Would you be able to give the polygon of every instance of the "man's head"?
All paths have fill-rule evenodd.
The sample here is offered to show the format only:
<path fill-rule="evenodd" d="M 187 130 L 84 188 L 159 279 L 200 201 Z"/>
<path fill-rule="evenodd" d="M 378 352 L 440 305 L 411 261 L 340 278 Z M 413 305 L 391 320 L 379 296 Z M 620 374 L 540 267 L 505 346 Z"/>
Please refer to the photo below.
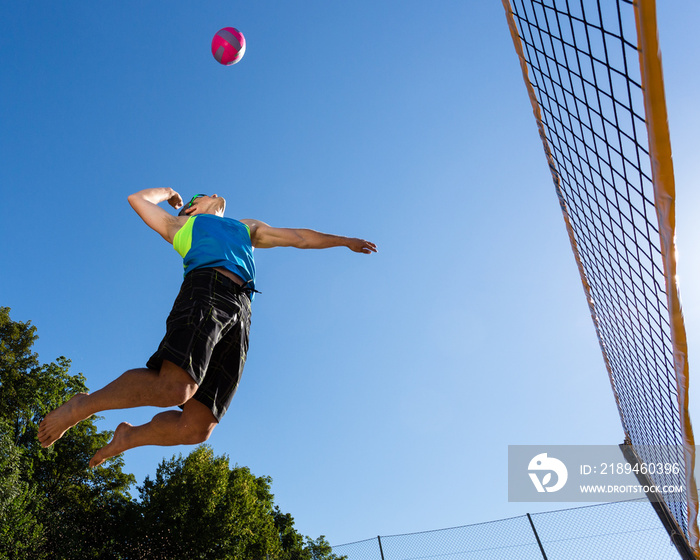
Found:
<path fill-rule="evenodd" d="M 181 216 L 190 216 L 198 214 L 211 214 L 223 217 L 226 205 L 225 199 L 215 194 L 211 195 L 201 194 L 197 194 L 188 202 L 183 205 L 178 215 Z"/>

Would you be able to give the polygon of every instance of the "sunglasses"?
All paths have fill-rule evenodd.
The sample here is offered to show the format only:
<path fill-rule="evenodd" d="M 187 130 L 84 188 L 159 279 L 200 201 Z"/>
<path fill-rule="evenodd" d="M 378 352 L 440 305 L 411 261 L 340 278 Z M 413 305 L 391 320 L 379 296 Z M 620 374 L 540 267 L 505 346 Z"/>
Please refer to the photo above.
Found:
<path fill-rule="evenodd" d="M 178 214 L 180 216 L 186 215 L 186 210 L 190 208 L 192 206 L 196 199 L 201 197 L 208 196 L 205 194 L 198 194 L 194 196 L 193 196 L 191 200 L 182 207 Z"/>

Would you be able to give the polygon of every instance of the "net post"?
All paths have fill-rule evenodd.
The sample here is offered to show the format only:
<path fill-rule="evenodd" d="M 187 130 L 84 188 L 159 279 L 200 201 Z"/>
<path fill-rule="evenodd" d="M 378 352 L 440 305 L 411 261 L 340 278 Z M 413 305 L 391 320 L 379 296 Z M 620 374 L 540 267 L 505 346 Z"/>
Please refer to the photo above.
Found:
<path fill-rule="evenodd" d="M 541 541 L 538 534 L 533 521 L 530 514 L 526 513 L 527 517 L 535 537 L 541 553 L 543 558 L 543 560 L 548 560 L 544 549 Z"/>
<path fill-rule="evenodd" d="M 641 486 L 645 489 L 646 496 L 657 514 L 665 529 L 670 537 L 671 541 L 676 548 L 682 560 L 697 560 L 683 532 L 679 527 L 668 507 L 662 495 L 661 495 L 653 489 L 655 485 L 643 471 L 644 469 L 640 468 L 641 461 L 630 441 L 627 440 L 619 446 L 625 458 L 632 467 L 636 477 Z"/>
<path fill-rule="evenodd" d="M 376 536 L 378 541 L 380 554 L 381 560 L 385 560 L 384 556 L 383 549 L 380 536 Z"/>

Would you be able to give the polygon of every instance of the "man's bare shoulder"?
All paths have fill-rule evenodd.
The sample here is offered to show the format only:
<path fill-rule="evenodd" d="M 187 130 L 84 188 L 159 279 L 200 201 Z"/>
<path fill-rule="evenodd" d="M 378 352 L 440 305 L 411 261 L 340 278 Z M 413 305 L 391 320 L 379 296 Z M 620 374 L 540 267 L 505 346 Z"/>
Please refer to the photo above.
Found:
<path fill-rule="evenodd" d="M 266 224 L 260 220 L 256 219 L 239 219 L 238 221 L 247 225 L 250 227 L 254 226 L 256 227 L 263 226 L 267 226 L 267 224 Z"/>
<path fill-rule="evenodd" d="M 264 222 L 260 220 L 256 219 L 240 219 L 238 221 L 244 224 L 250 229 L 251 235 L 255 235 L 260 229 L 270 228 L 270 226 Z"/>
<path fill-rule="evenodd" d="M 171 215 L 168 220 L 169 224 L 168 228 L 168 232 L 169 236 L 168 241 L 172 244 L 178 232 L 184 227 L 188 220 L 189 220 L 190 216 L 173 216 Z"/>
<path fill-rule="evenodd" d="M 183 226 L 187 223 L 191 216 L 186 216 L 171 216 L 169 220 L 171 229 L 175 232 L 179 231 Z"/>
<path fill-rule="evenodd" d="M 240 219 L 238 221 L 244 224 L 248 227 L 250 235 L 251 241 L 254 247 L 262 247 L 261 239 L 264 237 L 266 231 L 271 229 L 269 225 L 264 222 L 260 220 L 254 219 Z"/>

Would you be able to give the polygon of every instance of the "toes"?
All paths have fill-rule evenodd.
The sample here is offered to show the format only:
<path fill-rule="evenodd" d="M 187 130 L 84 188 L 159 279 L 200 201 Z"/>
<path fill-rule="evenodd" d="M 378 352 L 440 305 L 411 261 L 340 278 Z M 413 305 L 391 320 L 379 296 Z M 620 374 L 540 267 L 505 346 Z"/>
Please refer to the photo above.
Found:
<path fill-rule="evenodd" d="M 89 467 L 94 468 L 100 465 L 113 455 L 111 454 L 109 450 L 111 443 L 99 449 L 89 461 Z"/>

